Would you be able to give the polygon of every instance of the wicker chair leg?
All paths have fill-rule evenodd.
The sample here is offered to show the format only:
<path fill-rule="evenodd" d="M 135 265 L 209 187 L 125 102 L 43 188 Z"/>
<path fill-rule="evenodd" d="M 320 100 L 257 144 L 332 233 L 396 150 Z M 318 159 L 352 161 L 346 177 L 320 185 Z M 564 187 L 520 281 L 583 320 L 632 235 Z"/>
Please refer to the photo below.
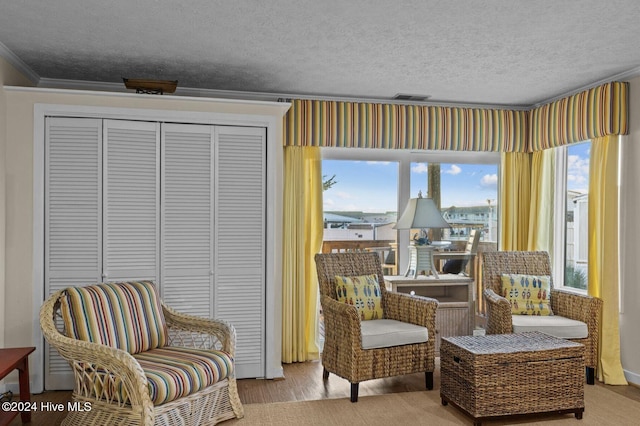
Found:
<path fill-rule="evenodd" d="M 433 372 L 425 372 L 425 376 L 426 386 L 427 390 L 432 390 L 433 388 Z"/>
<path fill-rule="evenodd" d="M 351 383 L 351 397 L 350 399 L 352 403 L 354 403 L 358 401 L 358 395 L 359 387 L 359 383 Z"/>
<path fill-rule="evenodd" d="M 586 367 L 586 380 L 587 384 L 592 385 L 596 384 L 595 383 L 595 369 L 592 367 Z"/>
<path fill-rule="evenodd" d="M 323 380 L 328 380 L 329 375 L 329 371 L 325 368 L 323 368 Z"/>
<path fill-rule="evenodd" d="M 244 418 L 244 408 L 239 397 L 237 386 L 237 382 L 234 376 L 233 378 L 229 379 L 229 385 L 228 390 L 229 394 L 229 398 L 231 406 L 236 418 Z"/>

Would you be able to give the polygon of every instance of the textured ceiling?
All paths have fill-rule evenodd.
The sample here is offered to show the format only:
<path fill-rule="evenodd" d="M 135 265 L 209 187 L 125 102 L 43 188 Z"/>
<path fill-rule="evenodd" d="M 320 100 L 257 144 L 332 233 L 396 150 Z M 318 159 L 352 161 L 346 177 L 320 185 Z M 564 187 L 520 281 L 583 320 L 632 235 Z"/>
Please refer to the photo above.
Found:
<path fill-rule="evenodd" d="M 640 68 L 640 0 L 545 0 L 541 1 L 489 0 L 434 1 L 430 0 L 385 1 L 379 0 L 113 0 L 0 0 L 0 43 L 42 79 L 122 83 L 122 77 L 179 80 L 179 87 L 279 94 L 290 96 L 388 99 L 399 93 L 431 96 L 429 102 L 529 106 L 608 79 L 637 75 Z"/>

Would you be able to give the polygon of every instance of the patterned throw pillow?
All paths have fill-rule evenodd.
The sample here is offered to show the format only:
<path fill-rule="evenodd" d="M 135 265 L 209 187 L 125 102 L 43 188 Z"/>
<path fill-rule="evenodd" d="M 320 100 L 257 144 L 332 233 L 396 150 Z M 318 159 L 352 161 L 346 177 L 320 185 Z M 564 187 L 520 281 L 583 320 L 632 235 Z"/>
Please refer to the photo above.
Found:
<path fill-rule="evenodd" d="M 511 310 L 513 315 L 553 315 L 550 303 L 550 284 L 551 280 L 550 276 L 540 276 L 516 274 L 503 274 L 501 280 L 502 296 L 506 298 L 511 304 Z"/>
<path fill-rule="evenodd" d="M 381 292 L 376 274 L 352 277 L 340 276 L 335 276 L 337 297 L 340 302 L 349 304 L 355 306 L 362 320 L 383 319 L 383 312 L 381 302 Z"/>

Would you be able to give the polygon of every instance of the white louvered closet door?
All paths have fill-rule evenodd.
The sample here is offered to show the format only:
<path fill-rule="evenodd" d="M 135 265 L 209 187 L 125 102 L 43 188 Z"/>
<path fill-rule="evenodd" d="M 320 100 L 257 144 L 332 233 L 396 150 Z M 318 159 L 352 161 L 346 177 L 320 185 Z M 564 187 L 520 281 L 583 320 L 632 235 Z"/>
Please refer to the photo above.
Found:
<path fill-rule="evenodd" d="M 102 197 L 101 171 L 102 167 L 102 120 L 82 118 L 46 118 L 45 156 L 45 246 L 44 289 L 45 297 L 68 286 L 93 284 L 101 281 L 102 263 Z M 54 350 L 49 345 L 45 345 L 45 382 L 48 389 L 69 389 L 73 387 L 73 378 L 68 363 Z"/>
<path fill-rule="evenodd" d="M 157 280 L 159 273 L 159 211 L 160 191 L 159 187 L 160 173 L 160 138 L 159 123 L 130 121 L 104 120 L 103 171 L 104 236 L 103 241 L 103 281 Z"/>
<path fill-rule="evenodd" d="M 212 163 L 212 141 L 213 127 L 206 125 L 162 124 L 162 165 L 161 262 L 162 298 L 170 306 L 180 312 L 210 318 L 214 317 L 213 306 L 213 234 Z"/>
<path fill-rule="evenodd" d="M 265 281 L 266 177 L 266 132 L 264 128 L 228 127 L 215 127 L 214 143 L 216 160 L 215 177 L 215 252 L 214 256 L 215 288 L 214 303 L 216 317 L 222 318 L 233 324 L 237 333 L 236 367 L 238 377 L 260 377 L 264 376 L 265 332 Z"/>

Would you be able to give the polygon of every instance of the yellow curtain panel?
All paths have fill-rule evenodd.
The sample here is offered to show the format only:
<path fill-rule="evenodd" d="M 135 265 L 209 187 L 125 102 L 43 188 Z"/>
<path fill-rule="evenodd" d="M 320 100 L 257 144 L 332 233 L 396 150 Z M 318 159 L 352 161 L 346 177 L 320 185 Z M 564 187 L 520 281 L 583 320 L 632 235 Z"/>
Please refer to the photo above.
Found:
<path fill-rule="evenodd" d="M 618 183 L 619 137 L 609 136 L 593 140 L 590 161 L 589 198 L 588 203 L 589 243 L 588 282 L 588 293 L 603 300 L 603 310 L 599 325 L 600 329 L 598 350 L 599 354 L 598 378 L 606 384 L 615 385 L 627 385 L 620 359 L 619 316 L 618 222 L 619 210 Z"/>
<path fill-rule="evenodd" d="M 467 108 L 312 100 L 291 100 L 292 105 L 284 119 L 284 146 L 301 146 L 427 150 L 478 151 L 491 152 L 531 152 L 598 137 L 628 133 L 627 112 L 628 82 L 611 82 L 527 111 L 496 109 Z"/>
<path fill-rule="evenodd" d="M 284 186 L 283 207 L 284 211 L 283 224 L 283 245 L 282 322 L 282 362 L 286 363 L 299 362 L 318 359 L 319 353 L 317 329 L 318 319 L 318 285 L 313 258 L 314 254 L 320 251 L 322 243 L 323 222 L 322 207 L 322 186 L 320 153 L 318 148 L 304 147 L 287 147 L 284 152 Z"/>
<path fill-rule="evenodd" d="M 501 158 L 500 193 L 499 213 L 500 221 L 499 244 L 498 249 L 506 251 L 527 250 L 531 201 L 531 163 L 532 153 L 502 153 Z"/>

